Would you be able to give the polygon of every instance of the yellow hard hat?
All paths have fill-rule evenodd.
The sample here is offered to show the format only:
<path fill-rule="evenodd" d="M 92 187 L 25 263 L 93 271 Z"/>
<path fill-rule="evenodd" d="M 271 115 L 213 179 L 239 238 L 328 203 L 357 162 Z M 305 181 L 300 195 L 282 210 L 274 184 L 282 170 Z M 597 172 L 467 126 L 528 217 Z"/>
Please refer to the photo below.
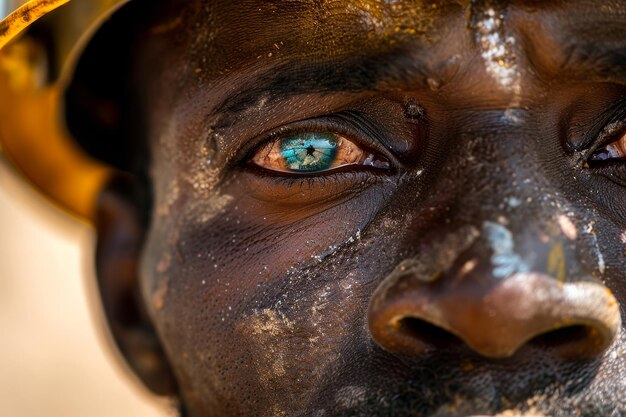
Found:
<path fill-rule="evenodd" d="M 7 10 L 15 10 L 0 22 L 0 157 L 11 164 L 33 185 L 60 206 L 88 221 L 94 220 L 94 205 L 97 192 L 110 175 L 110 169 L 90 158 L 70 137 L 63 121 L 61 97 L 74 69 L 78 57 L 99 26 L 116 10 L 130 0 L 9 0 L 0 3 L 0 18 L 3 3 Z"/>

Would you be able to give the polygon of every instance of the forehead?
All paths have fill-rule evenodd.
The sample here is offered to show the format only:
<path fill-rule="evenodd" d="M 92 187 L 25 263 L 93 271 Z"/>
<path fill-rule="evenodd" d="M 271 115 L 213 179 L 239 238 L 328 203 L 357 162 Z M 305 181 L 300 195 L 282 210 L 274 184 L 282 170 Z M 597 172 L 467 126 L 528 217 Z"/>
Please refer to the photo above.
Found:
<path fill-rule="evenodd" d="M 474 40 L 478 21 L 490 11 L 503 20 L 502 30 L 508 35 L 520 38 L 553 60 L 566 60 L 571 44 L 597 45 L 601 44 L 616 48 L 616 41 L 626 39 L 626 2 L 620 1 L 596 2 L 588 0 L 552 1 L 493 1 L 357 0 L 280 0 L 200 1 L 184 3 L 190 15 L 188 38 L 199 65 L 210 58 L 214 64 L 221 63 L 227 69 L 235 69 L 239 65 L 262 64 L 271 61 L 274 65 L 284 59 L 313 60 L 327 60 L 356 55 L 379 55 L 401 49 L 419 51 L 418 59 L 442 50 L 449 54 L 465 51 L 467 46 L 462 41 L 450 42 L 461 34 L 468 36 L 467 43 Z"/>
<path fill-rule="evenodd" d="M 260 101 L 303 94 L 346 91 L 351 92 L 427 91 L 432 85 L 454 87 L 438 90 L 455 102 L 492 108 L 523 106 L 540 89 L 552 82 L 606 81 L 624 83 L 626 79 L 626 1 L 598 2 L 588 0 L 550 1 L 511 0 L 437 1 L 408 0 L 168 0 L 167 4 L 174 7 L 154 24 L 142 49 L 147 57 L 137 69 L 139 80 L 153 101 L 160 99 L 164 112 L 171 112 L 171 102 L 186 102 L 185 114 L 191 106 L 203 114 L 244 110 Z"/>
<path fill-rule="evenodd" d="M 193 101 L 204 103 L 205 109 L 222 110 L 219 104 L 236 95 L 239 102 L 226 104 L 238 109 L 245 108 L 264 96 L 292 96 L 302 93 L 333 91 L 412 91 L 429 88 L 431 80 L 436 80 L 436 85 L 455 85 L 467 97 L 483 96 L 490 107 L 511 104 L 512 85 L 524 87 L 524 95 L 529 98 L 537 85 L 545 85 L 545 80 L 606 81 L 623 83 L 626 78 L 626 1 L 612 1 L 599 3 L 588 0 L 552 1 L 511 0 L 439 1 L 407 0 L 259 0 L 229 1 L 197 0 L 193 1 L 169 0 L 177 13 L 169 12 L 152 27 L 150 39 L 160 46 L 144 61 L 152 74 L 164 73 L 155 89 L 149 86 L 150 93 L 170 102 L 190 90 L 205 97 Z"/>

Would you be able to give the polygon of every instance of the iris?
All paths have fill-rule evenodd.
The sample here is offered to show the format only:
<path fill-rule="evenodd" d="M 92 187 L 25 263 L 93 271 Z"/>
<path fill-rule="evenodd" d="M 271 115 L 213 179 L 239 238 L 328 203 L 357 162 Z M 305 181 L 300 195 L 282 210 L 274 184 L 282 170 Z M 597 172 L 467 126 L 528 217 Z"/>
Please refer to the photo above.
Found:
<path fill-rule="evenodd" d="M 288 169 L 295 172 L 318 172 L 330 169 L 333 165 L 336 159 L 338 151 L 338 139 L 336 135 L 328 133 L 316 133 L 307 133 L 294 136 L 281 140 L 280 145 L 280 153 Z"/>

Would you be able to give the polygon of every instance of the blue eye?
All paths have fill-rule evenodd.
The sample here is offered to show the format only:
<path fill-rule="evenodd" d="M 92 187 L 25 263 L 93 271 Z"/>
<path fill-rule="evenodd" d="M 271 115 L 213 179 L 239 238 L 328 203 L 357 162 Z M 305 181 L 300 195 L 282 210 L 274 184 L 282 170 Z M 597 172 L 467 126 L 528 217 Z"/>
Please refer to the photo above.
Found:
<path fill-rule="evenodd" d="M 598 149 L 589 157 L 588 162 L 594 162 L 610 160 L 615 160 L 626 159 L 626 133 L 621 136 L 621 138 L 605 146 Z"/>
<path fill-rule="evenodd" d="M 350 140 L 337 134 L 322 132 L 306 132 L 288 136 L 284 138 L 277 138 L 261 147 L 252 158 L 252 162 L 258 166 L 276 172 L 314 174 L 329 171 L 341 167 L 357 165 L 385 169 L 390 169 L 390 163 L 385 157 L 366 151 Z"/>
<path fill-rule="evenodd" d="M 335 135 L 322 133 L 306 133 L 289 138 L 280 140 L 280 152 L 288 169 L 294 172 L 315 172 L 328 170 L 332 167 L 338 153 L 337 139 Z"/>

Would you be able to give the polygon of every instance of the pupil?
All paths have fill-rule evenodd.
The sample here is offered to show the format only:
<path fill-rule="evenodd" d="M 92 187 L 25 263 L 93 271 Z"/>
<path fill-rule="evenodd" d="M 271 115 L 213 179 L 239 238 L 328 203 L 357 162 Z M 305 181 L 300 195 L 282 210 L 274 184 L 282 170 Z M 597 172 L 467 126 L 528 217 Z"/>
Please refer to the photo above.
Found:
<path fill-rule="evenodd" d="M 294 172 L 318 172 L 330 169 L 335 161 L 337 153 L 337 139 L 336 135 L 324 133 L 306 133 L 283 139 L 280 144 L 281 154 L 287 167 Z"/>

